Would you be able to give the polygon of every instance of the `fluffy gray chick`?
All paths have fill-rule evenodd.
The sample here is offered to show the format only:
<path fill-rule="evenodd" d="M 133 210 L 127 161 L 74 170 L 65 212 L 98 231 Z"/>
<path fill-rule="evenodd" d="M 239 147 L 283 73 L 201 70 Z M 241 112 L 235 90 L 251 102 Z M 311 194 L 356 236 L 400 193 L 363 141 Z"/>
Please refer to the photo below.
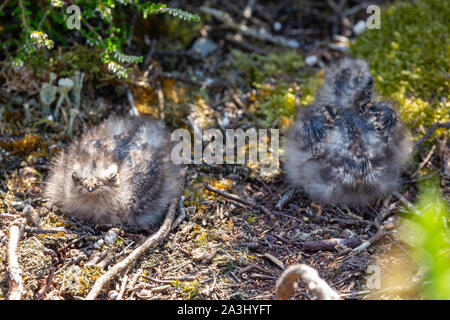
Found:
<path fill-rule="evenodd" d="M 65 213 L 94 223 L 136 226 L 142 227 L 157 224 L 162 218 L 170 202 L 179 195 L 181 183 L 181 168 L 172 163 L 170 158 L 171 148 L 170 137 L 163 123 L 144 117 L 110 117 L 108 120 L 84 133 L 80 138 L 72 142 L 68 149 L 57 156 L 45 186 L 44 196 Z"/>
<path fill-rule="evenodd" d="M 315 203 L 352 206 L 363 205 L 381 196 L 389 194 L 398 187 L 400 170 L 407 160 L 411 150 L 410 135 L 399 120 L 395 111 L 385 102 L 375 102 L 372 97 L 373 87 L 372 77 L 365 62 L 360 60 L 346 59 L 327 71 L 323 86 L 319 91 L 314 102 L 301 110 L 296 120 L 288 132 L 285 144 L 285 169 L 288 180 L 294 185 L 302 187 Z"/>

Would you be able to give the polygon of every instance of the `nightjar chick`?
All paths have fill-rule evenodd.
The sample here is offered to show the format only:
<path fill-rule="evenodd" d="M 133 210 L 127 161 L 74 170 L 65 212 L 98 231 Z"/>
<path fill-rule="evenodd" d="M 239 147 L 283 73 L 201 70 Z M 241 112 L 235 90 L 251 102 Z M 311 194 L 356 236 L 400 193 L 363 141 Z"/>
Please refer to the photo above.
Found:
<path fill-rule="evenodd" d="M 377 102 L 373 97 L 373 79 L 364 60 L 345 59 L 327 71 L 323 86 L 317 94 L 313 103 L 302 109 L 287 135 L 285 142 L 285 169 L 288 180 L 294 185 L 302 187 L 315 203 L 351 206 L 364 205 L 381 196 L 389 194 L 398 187 L 400 170 L 407 160 L 412 148 L 409 133 L 399 120 L 395 111 L 387 102 Z"/>
<path fill-rule="evenodd" d="M 57 156 L 46 183 L 44 194 L 49 201 L 61 209 L 64 214 L 71 215 L 94 223 L 135 226 L 142 227 L 156 224 L 162 219 L 169 204 L 180 192 L 182 169 L 170 160 L 171 146 L 170 137 L 163 123 L 142 116 L 121 118 L 113 116 L 98 126 L 89 130 L 71 144 L 68 149 Z"/>

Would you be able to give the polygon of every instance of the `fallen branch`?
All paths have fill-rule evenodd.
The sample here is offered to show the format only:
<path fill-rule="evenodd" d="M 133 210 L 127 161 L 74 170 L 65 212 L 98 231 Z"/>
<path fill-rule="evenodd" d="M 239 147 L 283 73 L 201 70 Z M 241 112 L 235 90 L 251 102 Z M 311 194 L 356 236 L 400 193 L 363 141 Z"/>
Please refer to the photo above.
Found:
<path fill-rule="evenodd" d="M 126 292 L 132 292 L 135 286 L 142 274 L 142 269 L 139 269 L 135 274 L 131 280 L 128 284 L 127 287 Z"/>
<path fill-rule="evenodd" d="M 123 296 L 125 292 L 128 281 L 128 275 L 125 275 L 122 280 L 122 282 L 120 290 L 116 298 L 116 300 L 122 300 Z"/>
<path fill-rule="evenodd" d="M 394 202 L 396 203 L 393 203 L 378 214 L 376 218 L 374 223 L 376 228 L 380 227 L 380 226 L 385 219 L 396 210 L 398 206 L 398 202 Z"/>
<path fill-rule="evenodd" d="M 26 227 L 24 230 L 29 233 L 40 234 L 50 234 L 63 233 L 67 233 L 67 232 L 66 228 L 62 227 L 48 228 L 36 228 Z"/>
<path fill-rule="evenodd" d="M 284 269 L 285 266 L 284 265 L 279 259 L 272 255 L 268 253 L 266 253 L 263 255 L 262 256 L 270 260 L 271 261 L 281 269 Z"/>
<path fill-rule="evenodd" d="M 438 123 L 434 123 L 427 131 L 417 142 L 414 147 L 416 149 L 427 139 L 433 134 L 436 129 L 441 128 L 445 128 L 450 129 L 450 122 L 446 122 L 444 123 L 436 122 Z"/>
<path fill-rule="evenodd" d="M 261 48 L 244 41 L 241 39 L 239 39 L 243 37 L 241 35 L 235 36 L 227 35 L 225 38 L 226 41 L 235 46 L 236 46 L 245 51 L 255 53 L 261 55 L 267 55 L 267 51 Z"/>
<path fill-rule="evenodd" d="M 245 25 L 235 23 L 230 15 L 227 13 L 217 9 L 205 6 L 201 6 L 199 10 L 204 13 L 212 16 L 216 19 L 222 22 L 228 28 L 239 32 L 246 36 L 254 38 L 261 41 L 265 41 L 269 42 L 273 44 L 296 49 L 299 48 L 299 44 L 297 40 L 293 39 L 289 39 L 281 36 L 275 36 L 267 32 L 267 30 L 263 28 L 257 29 L 249 27 Z"/>
<path fill-rule="evenodd" d="M 2 218 L 6 219 L 13 220 L 17 219 L 17 215 L 4 213 L 2 214 L 0 214 L 0 219 L 4 219 Z"/>
<path fill-rule="evenodd" d="M 263 129 L 268 127 L 263 126 L 258 118 L 247 108 L 246 104 L 244 104 L 237 94 L 236 94 L 233 92 L 232 98 L 236 105 L 244 111 L 246 115 L 250 117 L 252 121 L 254 121 L 257 128 L 261 128 Z"/>
<path fill-rule="evenodd" d="M 282 196 L 275 206 L 278 210 L 282 210 L 286 204 L 287 204 L 292 201 L 295 197 L 295 188 L 289 188 Z"/>
<path fill-rule="evenodd" d="M 399 192 L 395 191 L 394 193 L 393 191 L 393 195 L 399 199 L 407 208 L 407 209 L 411 210 L 414 214 L 419 215 L 421 215 L 421 212 L 405 197 L 401 194 Z"/>
<path fill-rule="evenodd" d="M 224 80 L 209 80 L 209 79 L 202 81 L 196 81 L 190 78 L 187 78 L 180 75 L 177 75 L 166 72 L 165 71 L 162 75 L 167 78 L 169 78 L 186 83 L 190 85 L 201 87 L 216 88 L 221 88 L 226 87 L 231 85 L 230 81 Z"/>
<path fill-rule="evenodd" d="M 53 266 L 50 270 L 49 274 L 47 277 L 45 285 L 39 290 L 35 298 L 37 300 L 42 300 L 45 296 L 46 294 L 49 290 L 51 286 L 51 284 L 55 274 L 55 269 Z"/>
<path fill-rule="evenodd" d="M 183 203 L 184 201 L 184 196 L 182 196 L 179 201 L 178 206 L 178 215 L 171 227 L 171 231 L 175 230 L 183 221 L 186 217 L 186 211 Z"/>
<path fill-rule="evenodd" d="M 306 283 L 309 290 L 320 300 L 341 300 L 340 296 L 321 278 L 316 270 L 304 264 L 290 265 L 281 275 L 277 281 L 276 286 L 277 298 L 280 300 L 288 300 L 294 289 L 295 282 L 299 277 Z"/>
<path fill-rule="evenodd" d="M 391 222 L 387 222 L 389 223 L 384 224 L 374 235 L 360 245 L 353 249 L 353 252 L 361 252 L 378 241 L 386 235 L 388 231 L 394 227 L 394 224 Z"/>
<path fill-rule="evenodd" d="M 270 275 L 266 275 L 255 273 L 251 273 L 250 276 L 253 279 L 271 280 L 277 279 L 275 278 L 277 277 Z"/>
<path fill-rule="evenodd" d="M 330 251 L 335 250 L 337 246 L 344 246 L 354 248 L 361 244 L 361 239 L 354 237 L 351 237 L 342 239 L 338 238 L 335 238 L 323 240 L 318 240 L 306 241 L 302 244 L 305 251 L 317 251 L 321 250 L 326 251 Z"/>
<path fill-rule="evenodd" d="M 149 250 L 156 246 L 169 234 L 172 223 L 174 219 L 178 201 L 178 199 L 172 202 L 169 208 L 163 224 L 158 231 L 158 232 L 149 237 L 145 242 L 135 249 L 134 249 L 132 253 L 124 259 L 115 265 L 104 274 L 96 281 L 88 295 L 86 296 L 86 300 L 94 300 L 98 296 L 102 289 L 104 285 L 111 281 L 115 276 L 124 270 L 129 267 L 141 256 Z"/>
<path fill-rule="evenodd" d="M 25 219 L 20 218 L 15 221 L 11 224 L 9 231 L 8 256 L 9 272 L 9 288 L 8 300 L 21 300 L 24 292 L 23 281 L 21 274 L 22 272 L 18 261 L 17 250 L 18 244 L 24 228 L 25 223 Z"/>
<path fill-rule="evenodd" d="M 217 189 L 206 183 L 204 183 L 205 188 L 210 191 L 218 194 L 224 197 L 244 204 L 250 206 L 255 206 L 255 202 L 251 200 L 243 199 L 237 196 L 221 190 Z"/>
<path fill-rule="evenodd" d="M 435 146 L 434 144 L 432 148 L 422 162 L 420 163 L 415 171 L 410 177 L 410 179 L 414 179 L 421 169 L 428 163 L 434 152 L 436 148 L 436 144 Z"/>

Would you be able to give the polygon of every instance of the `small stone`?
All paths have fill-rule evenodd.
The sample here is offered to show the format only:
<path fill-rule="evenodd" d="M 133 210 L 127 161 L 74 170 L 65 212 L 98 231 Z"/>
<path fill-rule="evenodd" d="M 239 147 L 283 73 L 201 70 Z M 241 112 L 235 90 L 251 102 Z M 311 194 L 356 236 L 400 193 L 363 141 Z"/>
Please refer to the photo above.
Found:
<path fill-rule="evenodd" d="M 365 21 L 361 20 L 354 25 L 353 29 L 353 33 L 358 36 L 359 35 L 363 33 L 366 30 L 367 26 Z"/>
<path fill-rule="evenodd" d="M 104 240 L 102 239 L 98 240 L 98 241 L 94 243 L 93 247 L 96 249 L 100 249 L 102 248 L 104 244 Z"/>
<path fill-rule="evenodd" d="M 341 44 L 330 43 L 332 44 L 329 45 L 332 50 L 343 52 L 348 52 L 349 50 L 350 49 L 346 46 Z"/>
<path fill-rule="evenodd" d="M 313 66 L 317 64 L 318 63 L 318 59 L 317 56 L 313 55 L 306 57 L 305 62 L 308 66 Z"/>
<path fill-rule="evenodd" d="M 346 36 L 340 35 L 334 35 L 333 37 L 334 43 L 332 43 L 329 45 L 331 49 L 338 51 L 344 52 L 348 52 L 349 50 L 349 40 Z"/>
<path fill-rule="evenodd" d="M 216 250 L 210 249 L 201 248 L 197 248 L 192 251 L 192 258 L 196 261 L 200 261 L 204 263 L 207 263 L 211 261 L 214 257 L 216 253 Z"/>
<path fill-rule="evenodd" d="M 348 46 L 349 42 L 349 41 L 348 37 L 341 35 L 336 34 L 336 35 L 333 36 L 333 39 L 336 43 Z"/>
<path fill-rule="evenodd" d="M 116 229 L 110 229 L 105 235 L 104 239 L 104 243 L 108 246 L 115 244 L 118 234 Z"/>
<path fill-rule="evenodd" d="M 108 294 L 109 299 L 114 300 L 117 298 L 118 294 L 119 293 L 115 290 L 111 290 Z"/>
<path fill-rule="evenodd" d="M 29 190 L 28 190 L 27 194 L 32 198 L 36 198 L 41 196 L 42 192 L 41 188 L 38 186 L 34 186 Z"/>
<path fill-rule="evenodd" d="M 209 55 L 218 48 L 218 45 L 212 41 L 207 38 L 203 37 L 199 37 L 194 43 L 192 47 L 192 51 L 200 53 L 203 57 L 207 57 Z"/>
<path fill-rule="evenodd" d="M 344 229 L 341 233 L 340 236 L 343 238 L 355 237 L 356 235 L 355 233 L 348 229 Z"/>
<path fill-rule="evenodd" d="M 31 167 L 28 166 L 21 169 L 19 169 L 19 175 L 23 176 L 24 178 L 28 178 L 35 177 L 35 170 Z"/>
<path fill-rule="evenodd" d="M 28 223 L 36 227 L 39 227 L 40 225 L 40 221 L 38 213 L 35 210 L 30 204 L 25 204 L 25 205 L 22 212 L 25 216 L 27 220 Z"/>
<path fill-rule="evenodd" d="M 277 32 L 281 31 L 282 27 L 282 24 L 280 22 L 276 21 L 273 25 L 273 28 L 275 32 Z"/>
<path fill-rule="evenodd" d="M 222 125 L 225 129 L 230 123 L 230 117 L 229 119 L 228 115 L 225 115 L 222 120 Z"/>

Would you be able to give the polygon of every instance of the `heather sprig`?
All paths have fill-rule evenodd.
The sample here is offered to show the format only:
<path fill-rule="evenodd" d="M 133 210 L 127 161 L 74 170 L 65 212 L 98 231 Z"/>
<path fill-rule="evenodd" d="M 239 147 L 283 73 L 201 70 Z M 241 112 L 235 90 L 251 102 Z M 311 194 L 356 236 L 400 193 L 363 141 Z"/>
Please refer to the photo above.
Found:
<path fill-rule="evenodd" d="M 102 62 L 106 65 L 108 70 L 118 78 L 126 78 L 131 69 L 130 65 L 142 62 L 143 57 L 127 54 L 122 51 L 123 47 L 131 37 L 133 28 L 124 28 L 123 20 L 130 21 L 133 12 L 140 14 L 144 19 L 151 15 L 162 14 L 167 14 L 177 18 L 189 21 L 201 21 L 199 16 L 177 8 L 170 8 L 164 4 L 147 1 L 131 0 L 96 0 L 92 1 L 84 0 L 74 1 L 75 9 L 79 9 L 80 14 L 77 18 L 80 23 L 80 29 L 68 26 L 69 17 L 77 12 L 73 10 L 68 10 L 70 5 L 63 1 L 52 0 L 44 6 L 40 6 L 34 2 L 23 0 L 13 0 L 6 5 L 12 9 L 12 14 L 17 18 L 15 27 L 20 27 L 22 30 L 20 43 L 17 47 L 16 55 L 13 61 L 14 66 L 21 67 L 27 59 L 39 50 L 49 50 L 59 46 L 70 46 L 74 42 L 85 43 L 100 50 Z M 72 32 L 69 38 L 66 32 Z"/>

